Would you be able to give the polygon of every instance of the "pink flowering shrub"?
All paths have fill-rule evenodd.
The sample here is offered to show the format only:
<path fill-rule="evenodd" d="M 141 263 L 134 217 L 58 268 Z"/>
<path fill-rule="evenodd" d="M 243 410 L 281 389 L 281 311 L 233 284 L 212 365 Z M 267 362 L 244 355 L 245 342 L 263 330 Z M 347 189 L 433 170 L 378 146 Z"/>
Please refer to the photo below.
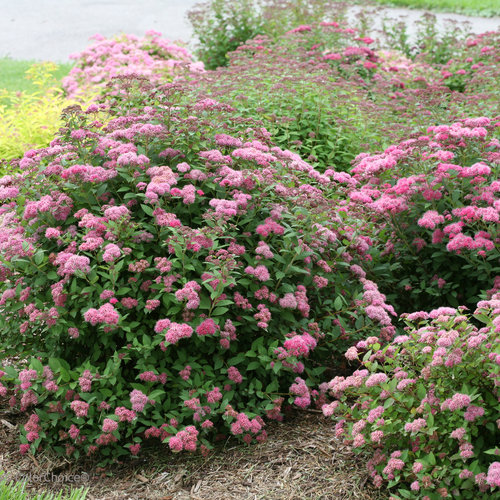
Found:
<path fill-rule="evenodd" d="M 367 465 L 375 485 L 379 487 L 385 484 L 400 495 L 392 498 L 496 498 L 498 494 L 498 464 L 500 429 L 500 293 L 495 293 L 491 299 L 479 302 L 473 317 L 485 325 L 481 328 L 477 327 L 461 308 L 438 308 L 429 313 L 421 311 L 405 315 L 406 331 L 383 347 L 378 337 L 369 337 L 347 351 L 346 358 L 361 364 L 351 376 L 335 378 L 321 388 L 335 400 L 323 406 L 324 415 L 334 417 L 338 435 L 351 444 L 355 451 L 368 451 L 373 454 Z"/>
<path fill-rule="evenodd" d="M 97 34 L 92 37 L 96 42 L 80 53 L 69 55 L 77 62 L 67 77 L 62 80 L 64 90 L 71 97 L 77 97 L 91 90 L 102 88 L 114 77 L 121 76 L 138 75 L 146 77 L 153 82 L 172 80 L 175 75 L 181 72 L 195 73 L 203 71 L 203 63 L 194 62 L 191 55 L 187 49 L 161 37 L 161 33 L 151 30 L 142 38 L 129 34 L 124 34 L 111 39 L 107 39 L 101 35 Z"/>
<path fill-rule="evenodd" d="M 232 434 L 250 442 L 266 438 L 264 418 L 282 419 L 283 393 L 291 394 L 297 405 L 304 407 L 318 403 L 318 392 L 313 390 L 333 357 L 369 333 L 389 340 L 394 333 L 394 311 L 363 270 L 370 249 L 366 238 L 357 236 L 353 224 L 355 214 L 347 213 L 342 205 L 345 189 L 332 170 L 322 175 L 297 155 L 275 146 L 267 130 L 256 127 L 239 134 L 242 119 L 232 117 L 230 108 L 211 99 L 191 101 L 183 96 L 177 83 L 157 87 L 125 77 L 123 87 L 108 104 L 92 104 L 85 112 L 77 107 L 66 110 L 67 126 L 47 149 L 28 151 L 20 162 L 21 174 L 0 178 L 0 298 L 2 358 L 23 353 L 21 366 L 5 365 L 0 373 L 0 394 L 10 406 L 38 417 L 37 437 L 21 432 L 22 449 L 34 452 L 45 446 L 74 456 L 97 453 L 110 457 L 139 452 L 144 439 L 160 439 L 173 451 L 208 449 L 218 434 Z M 97 111 L 111 115 L 106 127 L 94 118 Z"/>
<path fill-rule="evenodd" d="M 411 311 L 417 308 L 427 309 L 441 305 L 474 305 L 484 291 L 497 287 L 495 280 L 499 272 L 500 248 L 500 181 L 500 161 L 499 122 L 485 117 L 465 119 L 455 123 L 428 127 L 427 135 L 404 141 L 374 155 L 363 153 L 358 156 L 351 172 L 356 183 L 349 196 L 352 202 L 368 210 L 367 218 L 375 222 L 369 233 L 374 242 L 374 264 L 379 265 L 376 280 L 384 291 L 394 290 L 394 294 L 390 296 L 401 311 Z"/>
<path fill-rule="evenodd" d="M 205 72 L 197 78 L 194 87 L 202 97 L 208 96 L 233 106 L 240 116 L 259 118 L 280 147 L 296 152 L 322 172 L 332 167 L 339 171 L 348 171 L 354 158 L 361 152 L 385 149 L 436 123 L 451 123 L 465 116 L 488 116 L 491 120 L 498 111 L 498 49 L 482 53 L 483 47 L 497 47 L 498 34 L 481 37 L 475 46 L 469 48 L 465 39 L 452 44 L 457 56 L 450 64 L 459 64 L 463 53 L 470 71 L 465 75 L 459 75 L 463 80 L 460 91 L 444 75 L 452 69 L 447 60 L 438 63 L 431 58 L 404 59 L 400 51 L 389 56 L 381 50 L 384 46 L 383 40 L 375 40 L 365 36 L 359 26 L 340 18 L 343 6 L 339 6 L 339 18 L 298 24 L 284 34 L 260 35 L 242 44 L 229 56 L 229 67 Z M 433 42 L 433 47 L 437 50 L 442 46 Z M 372 20 L 365 17 L 368 26 Z"/>
<path fill-rule="evenodd" d="M 468 38 L 461 44 L 460 49 L 450 57 L 442 67 L 440 71 L 440 76 L 441 82 L 453 90 L 458 90 L 462 92 L 469 92 L 482 93 L 486 90 L 490 92 L 494 92 L 498 96 L 498 87 L 495 82 L 498 80 L 499 75 L 498 66 L 500 33 L 496 32 L 489 32 L 478 35 L 475 35 Z"/>

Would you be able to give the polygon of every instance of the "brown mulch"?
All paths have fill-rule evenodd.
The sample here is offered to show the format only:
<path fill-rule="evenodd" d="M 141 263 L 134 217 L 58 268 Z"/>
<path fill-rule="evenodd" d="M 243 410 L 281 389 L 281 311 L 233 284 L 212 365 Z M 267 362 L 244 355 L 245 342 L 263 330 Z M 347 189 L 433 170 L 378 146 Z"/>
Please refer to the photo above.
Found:
<path fill-rule="evenodd" d="M 20 455 L 18 451 L 17 428 L 19 424 L 12 415 L 0 414 L 0 470 L 5 471 L 7 480 L 27 480 L 27 490 L 35 492 L 43 489 L 57 491 L 64 485 L 75 487 L 89 487 L 88 500 L 225 500 L 229 499 L 262 500 L 300 500 L 304 499 L 359 500 L 379 500 L 389 495 L 371 487 L 363 458 L 355 455 L 335 437 L 333 423 L 317 413 L 300 411 L 283 423 L 268 424 L 269 441 L 258 445 L 246 446 L 233 441 L 226 442 L 205 459 L 199 455 L 172 454 L 165 445 L 141 449 L 141 457 L 101 470 L 85 459 L 75 463 L 49 453 L 42 453 L 34 457 Z"/>

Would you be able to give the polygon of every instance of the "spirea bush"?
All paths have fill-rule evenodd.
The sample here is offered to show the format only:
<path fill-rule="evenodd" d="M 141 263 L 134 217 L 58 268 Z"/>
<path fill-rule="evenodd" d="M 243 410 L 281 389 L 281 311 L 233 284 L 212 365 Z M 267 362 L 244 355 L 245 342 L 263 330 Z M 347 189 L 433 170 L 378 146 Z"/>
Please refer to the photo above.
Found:
<path fill-rule="evenodd" d="M 500 435 L 500 394 L 500 294 L 496 293 L 490 299 L 478 302 L 473 318 L 485 325 L 479 329 L 462 308 L 439 308 L 428 313 L 421 311 L 406 315 L 407 331 L 384 346 L 376 336 L 367 338 L 345 352 L 346 358 L 361 365 L 351 376 L 335 378 L 322 388 L 336 399 L 322 407 L 325 416 L 335 416 L 337 436 L 349 441 L 355 451 L 374 452 L 367 464 L 374 484 L 379 487 L 385 484 L 394 493 L 391 498 L 429 499 L 452 498 L 497 498 L 500 485 L 499 439 Z"/>
<path fill-rule="evenodd" d="M 230 55 L 230 66 L 201 74 L 192 87 L 202 97 L 211 97 L 234 107 L 240 116 L 258 118 L 271 133 L 278 146 L 295 151 L 321 171 L 331 168 L 349 171 L 353 160 L 361 152 L 384 149 L 438 123 L 451 123 L 467 116 L 485 116 L 491 119 L 498 113 L 498 97 L 494 83 L 498 77 L 498 56 L 493 41 L 496 37 L 479 37 L 470 49 L 463 43 L 470 70 L 466 75 L 451 75 L 461 78 L 462 93 L 447 76 L 454 67 L 428 62 L 424 59 L 413 61 L 397 51 L 387 53 L 376 40 L 362 35 L 362 31 L 343 21 L 327 21 L 308 25 L 301 25 L 278 37 L 260 36 L 246 42 Z M 489 51 L 483 52 L 483 47 L 491 47 Z"/>
<path fill-rule="evenodd" d="M 245 134 L 231 135 L 241 125 L 228 106 L 209 99 L 186 103 L 175 83 L 156 88 L 145 82 L 125 79 L 110 105 L 90 105 L 84 113 L 77 107 L 66 110 L 67 125 L 62 136 L 45 149 L 28 151 L 20 163 L 22 173 L 0 179 L 0 260 L 0 334 L 3 362 L 0 394 L 10 406 L 30 415 L 21 432 L 21 452 L 47 447 L 72 456 L 97 453 L 110 458 L 130 453 L 136 456 L 144 439 L 157 438 L 176 451 L 208 450 L 217 436 L 233 434 L 248 443 L 265 439 L 264 418 L 281 419 L 285 398 L 302 408 L 321 403 L 315 388 L 345 348 L 369 333 L 388 339 L 394 334 L 393 309 L 361 269 L 368 257 L 369 240 L 354 231 L 357 214 L 342 207 L 346 174 L 320 173 L 295 154 L 274 146 L 267 130 L 247 128 Z M 95 120 L 97 111 L 113 113 L 106 126 Z"/>
<path fill-rule="evenodd" d="M 77 62 L 67 77 L 63 78 L 63 88 L 70 97 L 81 97 L 90 91 L 104 90 L 111 79 L 118 76 L 140 75 L 149 79 L 153 82 L 166 81 L 172 81 L 177 74 L 195 74 L 203 71 L 203 63 L 193 61 L 192 56 L 186 48 L 163 38 L 160 32 L 149 30 L 143 38 L 130 34 L 124 34 L 108 39 L 101 35 L 97 34 L 92 37 L 95 42 L 80 53 L 73 54 L 69 57 Z"/>
<path fill-rule="evenodd" d="M 401 312 L 408 312 L 417 308 L 426 309 L 441 305 L 466 305 L 472 308 L 482 293 L 491 288 L 500 273 L 500 238 L 499 227 L 500 215 L 499 182 L 500 144 L 498 138 L 499 122 L 485 117 L 466 119 L 452 124 L 433 126 L 427 130 L 428 135 L 407 140 L 376 155 L 361 154 L 357 158 L 351 173 L 358 183 L 349 196 L 352 201 L 365 206 L 370 212 L 366 215 L 375 223 L 369 233 L 379 251 L 374 253 L 375 279 L 384 291 L 395 291 L 390 296 Z"/>

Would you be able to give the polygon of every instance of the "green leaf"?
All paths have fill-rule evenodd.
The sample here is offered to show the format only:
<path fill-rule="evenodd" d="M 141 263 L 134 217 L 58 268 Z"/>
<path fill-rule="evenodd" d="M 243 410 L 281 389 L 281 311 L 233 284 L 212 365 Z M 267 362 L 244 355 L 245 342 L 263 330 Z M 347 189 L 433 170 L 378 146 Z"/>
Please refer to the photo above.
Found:
<path fill-rule="evenodd" d="M 385 402 L 384 404 L 384 408 L 386 409 L 391 407 L 394 403 L 396 401 L 392 398 L 388 398 Z"/>
<path fill-rule="evenodd" d="M 41 362 L 36 358 L 32 358 L 30 362 L 30 366 L 33 370 L 34 368 L 40 375 L 43 371 L 43 366 Z"/>
<path fill-rule="evenodd" d="M 342 309 L 343 303 L 341 296 L 337 296 L 335 299 L 334 303 L 334 307 L 336 311 L 338 311 Z"/>
<path fill-rule="evenodd" d="M 43 262 L 44 258 L 44 251 L 42 250 L 38 250 L 34 256 L 34 260 L 36 265 L 40 265 Z"/>
<path fill-rule="evenodd" d="M 229 312 L 229 308 L 225 307 L 216 307 L 212 312 L 211 316 L 219 316 L 224 315 L 228 310 Z"/>
<path fill-rule="evenodd" d="M 417 393 L 418 397 L 420 400 L 424 399 L 427 393 L 427 391 L 424 385 L 420 383 L 417 387 Z"/>
<path fill-rule="evenodd" d="M 141 204 L 141 207 L 142 209 L 147 215 L 152 216 L 153 216 L 153 211 L 152 207 L 149 206 L 144 204 Z"/>
<path fill-rule="evenodd" d="M 155 401 L 161 396 L 163 396 L 165 393 L 166 392 L 162 389 L 159 389 L 155 390 L 148 395 L 148 398 Z"/>

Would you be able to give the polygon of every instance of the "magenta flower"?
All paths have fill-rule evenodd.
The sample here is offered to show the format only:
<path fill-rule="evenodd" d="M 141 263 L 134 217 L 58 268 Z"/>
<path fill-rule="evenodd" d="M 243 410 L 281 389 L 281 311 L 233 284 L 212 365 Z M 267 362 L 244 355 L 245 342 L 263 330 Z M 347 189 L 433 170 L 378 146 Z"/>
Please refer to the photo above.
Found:
<path fill-rule="evenodd" d="M 110 433 L 115 432 L 118 428 L 118 422 L 108 418 L 105 418 L 103 422 L 103 427 L 102 425 L 103 432 Z"/>
<path fill-rule="evenodd" d="M 218 328 L 213 319 L 210 318 L 205 320 L 197 327 L 196 331 L 199 336 L 214 335 Z"/>
<path fill-rule="evenodd" d="M 384 373 L 377 373 L 370 375 L 367 379 L 365 383 L 366 387 L 372 387 L 387 382 L 388 378 L 386 374 Z"/>
<path fill-rule="evenodd" d="M 86 417 L 88 412 L 89 406 L 89 404 L 83 401 L 77 400 L 71 402 L 70 406 L 73 411 L 74 411 L 77 417 Z"/>
<path fill-rule="evenodd" d="M 132 404 L 132 409 L 137 412 L 142 411 L 147 403 L 149 403 L 148 398 L 145 394 L 140 391 L 136 389 L 134 389 L 130 394 L 130 400 Z"/>

